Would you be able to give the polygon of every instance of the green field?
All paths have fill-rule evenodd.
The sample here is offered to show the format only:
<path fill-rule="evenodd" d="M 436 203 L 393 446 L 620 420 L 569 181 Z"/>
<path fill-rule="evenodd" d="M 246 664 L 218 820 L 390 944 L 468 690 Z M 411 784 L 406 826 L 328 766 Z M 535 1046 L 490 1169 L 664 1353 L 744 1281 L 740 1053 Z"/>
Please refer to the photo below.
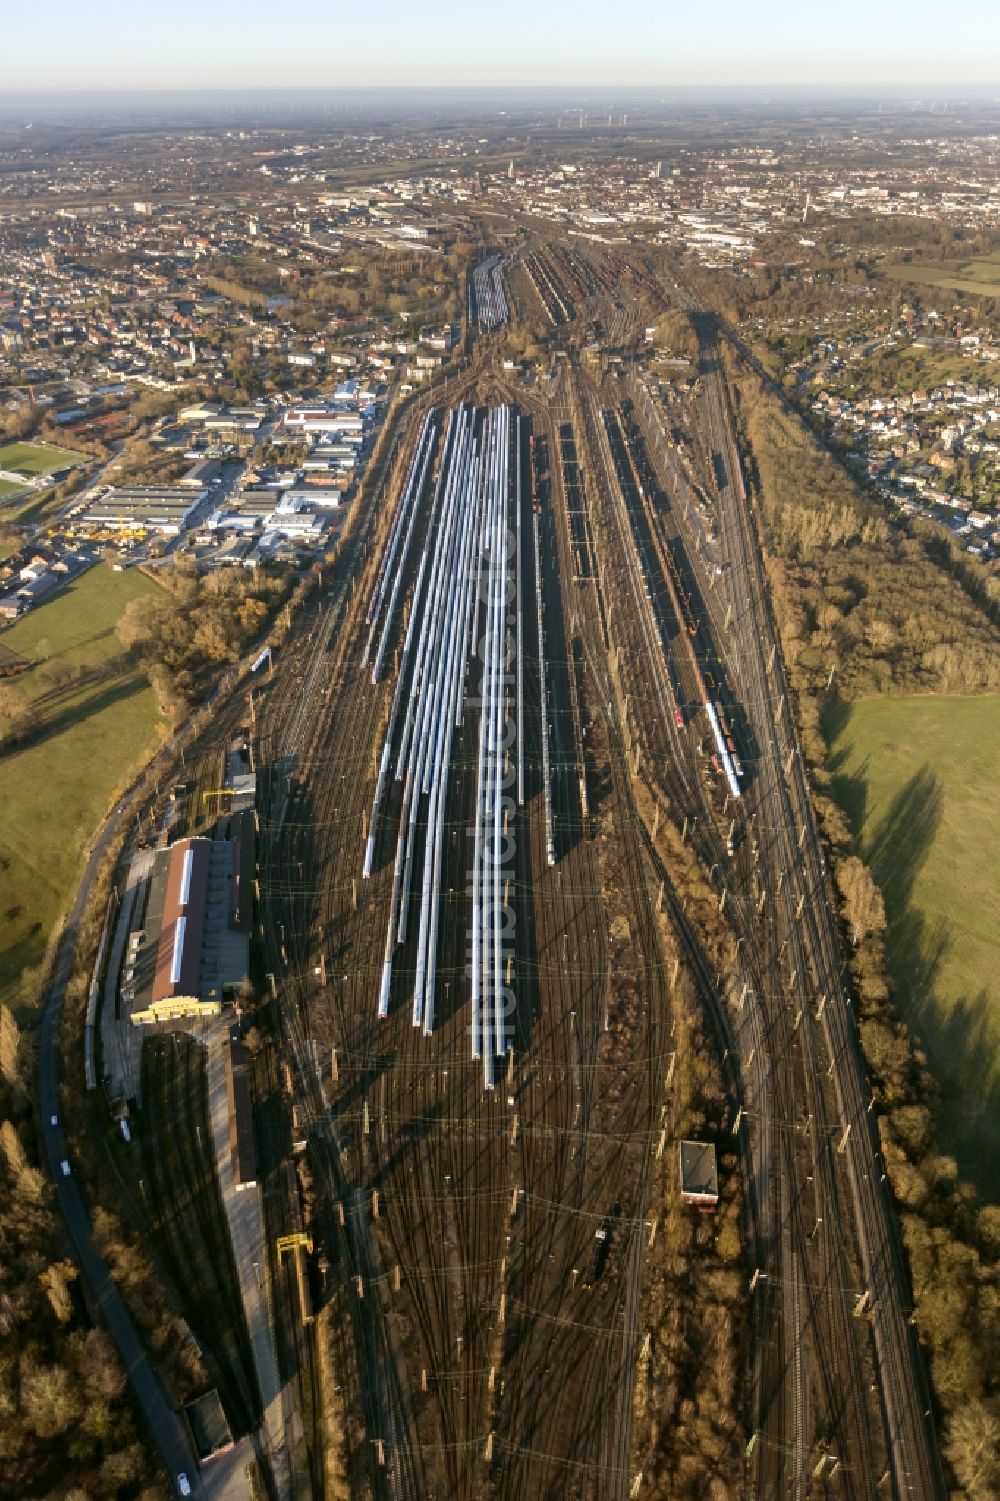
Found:
<path fill-rule="evenodd" d="M 884 273 L 897 280 L 989 297 L 1000 297 L 1000 255 L 990 255 L 959 262 L 902 263 L 887 266 Z"/>
<path fill-rule="evenodd" d="M 12 481 L 0 479 L 0 501 L 10 496 L 21 494 L 24 490 L 24 485 L 20 485 Z"/>
<path fill-rule="evenodd" d="M 39 443 L 16 442 L 0 446 L 0 469 L 10 470 L 31 477 L 49 473 L 55 470 L 86 462 L 85 456 L 73 451 Z"/>
<path fill-rule="evenodd" d="M 943 1092 L 938 1124 L 941 1145 L 989 1198 L 1000 1202 L 1000 858 L 1000 695 L 969 698 L 872 698 L 838 710 L 838 722 L 827 722 L 829 760 L 837 794 L 851 819 L 861 850 L 884 891 L 888 921 L 887 958 L 896 987 L 896 1005 L 922 1042 Z"/>
<path fill-rule="evenodd" d="M 143 674 L 123 655 L 113 628 L 130 599 L 156 590 L 156 585 L 133 569 L 119 574 L 102 565 L 87 572 L 50 601 L 0 633 L 1 643 L 34 663 L 33 668 L 11 681 L 33 704 L 40 721 L 28 744 L 0 753 L 0 999 L 20 1010 L 19 980 L 22 969 L 40 962 L 51 926 L 68 903 L 83 866 L 85 848 L 114 790 L 157 744 L 157 719 L 154 697 Z"/>

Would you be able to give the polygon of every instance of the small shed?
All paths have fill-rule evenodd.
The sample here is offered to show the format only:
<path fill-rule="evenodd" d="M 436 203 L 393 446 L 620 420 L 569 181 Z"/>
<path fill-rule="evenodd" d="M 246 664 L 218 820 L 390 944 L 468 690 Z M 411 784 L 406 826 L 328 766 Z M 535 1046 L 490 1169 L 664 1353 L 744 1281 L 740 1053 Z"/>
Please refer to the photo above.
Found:
<path fill-rule="evenodd" d="M 200 1397 L 186 1404 L 185 1408 L 198 1459 L 199 1465 L 234 1448 L 234 1438 L 228 1421 L 225 1415 L 217 1390 L 213 1389 Z"/>
<path fill-rule="evenodd" d="M 718 1202 L 718 1177 L 716 1151 L 714 1144 L 688 1140 L 680 1142 L 679 1153 L 680 1187 L 683 1202 L 704 1209 L 714 1208 Z"/>

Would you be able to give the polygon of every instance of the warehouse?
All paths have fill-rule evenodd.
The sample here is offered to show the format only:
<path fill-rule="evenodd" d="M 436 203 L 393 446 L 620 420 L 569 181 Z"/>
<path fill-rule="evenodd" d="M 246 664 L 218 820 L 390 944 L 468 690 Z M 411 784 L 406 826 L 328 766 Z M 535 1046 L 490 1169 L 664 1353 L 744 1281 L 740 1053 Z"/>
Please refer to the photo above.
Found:
<path fill-rule="evenodd" d="M 283 421 L 285 428 L 293 431 L 335 433 L 343 437 L 352 434 L 361 436 L 365 429 L 365 419 L 360 413 L 340 410 L 332 410 L 326 407 L 288 408 L 284 415 Z"/>
<path fill-rule="evenodd" d="M 197 460 L 181 478 L 178 483 L 188 488 L 194 488 L 204 490 L 210 485 L 223 478 L 223 466 L 219 460 L 208 458 Z"/>
<path fill-rule="evenodd" d="M 86 524 L 107 529 L 146 530 L 159 531 L 169 535 L 177 535 L 191 524 L 191 519 L 206 498 L 207 489 L 181 485 L 127 485 L 111 489 L 102 496 L 89 504 L 81 519 Z"/>
<path fill-rule="evenodd" d="M 178 996 L 197 996 L 199 988 L 201 951 L 207 901 L 211 846 L 208 840 L 189 840 L 175 846 L 168 857 L 167 878 L 152 993 L 153 1004 Z"/>
<path fill-rule="evenodd" d="M 316 546 L 321 543 L 330 524 L 328 508 L 322 510 L 282 508 L 275 512 L 268 522 L 261 539 L 262 545 L 268 543 L 271 538 L 283 537 Z"/>
<path fill-rule="evenodd" d="M 256 432 L 261 428 L 263 418 L 262 412 L 253 408 L 232 408 L 222 410 L 205 418 L 203 424 L 206 431 L 222 434 L 233 435 L 240 432 Z"/>
<path fill-rule="evenodd" d="M 335 442 L 319 441 L 304 461 L 302 466 L 304 471 L 322 468 L 336 468 L 353 469 L 357 463 L 359 445 L 355 442 Z"/>
<path fill-rule="evenodd" d="M 281 503 L 275 507 L 274 515 L 276 522 L 284 513 L 301 509 L 306 506 L 337 507 L 342 503 L 344 490 L 349 487 L 350 480 L 336 475 L 317 479 L 311 478 L 283 492 Z"/>
<path fill-rule="evenodd" d="M 149 883 L 142 937 L 133 963 L 135 995 L 132 1023 L 141 1024 L 189 1015 L 218 1014 L 225 1000 L 248 983 L 250 930 L 252 907 L 253 833 L 252 815 L 231 818 L 228 839 L 187 838 L 156 854 Z"/>

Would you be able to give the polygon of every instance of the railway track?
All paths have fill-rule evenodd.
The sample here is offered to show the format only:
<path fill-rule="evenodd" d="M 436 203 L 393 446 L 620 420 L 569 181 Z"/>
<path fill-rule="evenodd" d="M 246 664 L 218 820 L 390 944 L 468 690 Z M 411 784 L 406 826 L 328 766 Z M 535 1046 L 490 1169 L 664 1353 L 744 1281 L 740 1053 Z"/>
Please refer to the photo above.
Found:
<path fill-rule="evenodd" d="M 363 1414 L 363 1450 L 351 1457 L 380 1499 L 622 1501 L 635 1490 L 632 1421 L 648 1206 L 663 1109 L 670 1009 L 656 910 L 664 904 L 718 1039 L 743 1177 L 751 1336 L 747 1389 L 747 1488 L 760 1497 L 938 1497 L 942 1487 L 903 1269 L 811 805 L 710 321 L 702 323 L 701 393 L 689 411 L 690 456 L 669 447 L 652 396 L 629 374 L 598 386 L 570 371 L 544 401 L 499 379 L 479 352 L 455 378 L 409 403 L 350 533 L 254 707 L 253 748 L 258 775 L 260 942 L 286 1063 L 294 1136 L 306 1144 L 349 1331 L 336 1356 Z M 635 338 L 639 304 L 620 289 L 624 263 L 597 250 L 540 244 L 523 261 L 553 325 L 599 320 L 606 343 Z M 403 779 L 379 774 L 400 759 L 400 718 L 434 701 L 441 711 L 426 723 L 447 774 L 408 804 Z M 661 809 L 687 845 L 728 934 L 709 948 L 675 887 L 658 828 Z M 502 263 L 494 256 L 470 276 L 470 319 L 489 332 L 509 318 Z M 489 980 L 470 939 L 469 896 L 479 882 L 513 922 L 509 955 L 491 927 Z M 746 776 L 713 775 L 701 705 L 718 702 L 740 745 Z M 406 642 L 422 629 L 422 557 L 451 559 L 433 593 L 441 620 L 411 675 Z M 484 871 L 501 781 L 518 789 L 502 825 L 513 851 L 501 887 Z M 489 618 L 490 685 L 480 704 L 457 646 Z M 317 1406 L 309 1336 L 297 1333 L 284 1352 L 285 1375 L 301 1371 L 300 1407 Z M 400 903 L 394 832 L 412 826 L 414 869 L 428 867 Z M 484 501 L 483 466 L 450 474 L 461 419 L 497 490 Z M 516 1003 L 484 1069 L 485 1022 L 505 985 Z M 487 533 L 507 529 L 515 539 L 508 573 L 488 561 Z M 455 602 L 476 552 L 488 601 Z M 454 415 L 465 399 L 517 405 L 507 417 Z M 272 1225 L 297 1227 L 291 1184 Z M 278 1283 L 283 1321 L 296 1317 L 290 1277 Z M 499 727 L 513 713 L 517 749 L 500 745 Z M 236 1363 L 232 1401 L 253 1405 Z M 608 1239 L 607 1266 L 595 1262 L 596 1231 Z M 171 1193 L 202 1171 L 191 1159 Z M 509 579 L 518 608 L 504 617 Z"/>
<path fill-rule="evenodd" d="M 677 786 L 680 735 L 671 746 L 652 744 L 665 794 L 673 800 L 680 794 L 686 821 L 701 822 L 702 837 L 692 836 L 721 902 L 728 900 L 728 914 L 742 960 L 740 1021 L 744 1015 L 749 1038 L 740 1055 L 747 1060 L 746 1118 L 753 1143 L 749 1159 L 753 1266 L 763 1277 L 755 1350 L 757 1409 L 752 1426 L 765 1457 L 757 1479 L 761 1494 L 783 1488 L 790 1476 L 793 1492 L 801 1492 L 805 1477 L 807 1398 L 803 1353 L 806 1325 L 798 1292 L 804 1246 L 793 1184 L 797 1177 L 788 1138 L 774 1133 L 771 1122 L 788 1118 L 790 1091 L 787 1064 L 793 1053 L 793 1038 L 776 1036 L 760 1002 L 777 984 L 776 941 L 770 925 L 760 935 L 747 896 L 733 880 L 731 842 L 737 819 L 731 821 L 728 846 L 722 845 L 716 808 L 705 794 L 697 766 Z M 635 548 L 629 552 L 625 525 L 620 526 L 619 541 L 625 555 L 642 561 L 642 571 L 633 570 L 632 590 L 642 585 L 651 600 L 668 596 L 673 603 L 672 643 L 682 643 L 676 654 L 676 675 L 687 697 L 683 710 L 688 720 L 706 701 L 705 675 L 711 676 L 708 662 L 719 663 L 710 643 L 701 641 L 697 655 L 683 633 L 703 630 L 693 616 L 691 599 L 668 565 L 673 555 L 654 545 L 656 519 L 652 511 L 648 468 L 634 432 L 625 430 L 619 416 L 607 425 L 618 432 L 616 467 L 621 493 L 629 501 L 629 521 L 635 532 Z M 648 610 L 646 637 L 653 682 L 658 679 L 652 609 Z M 669 725 L 668 687 L 659 682 L 659 719 Z"/>
<path fill-rule="evenodd" d="M 261 1402 L 220 1193 L 212 1160 L 204 1047 L 186 1034 L 168 1033 L 147 1040 L 143 1053 L 142 1137 L 148 1193 L 143 1189 L 144 1203 L 156 1205 L 161 1222 L 155 1226 L 162 1255 L 176 1288 L 184 1295 L 202 1349 L 207 1353 L 218 1389 L 235 1432 L 253 1433 L 261 1415 Z M 177 1130 L 178 1121 L 191 1128 Z"/>
<path fill-rule="evenodd" d="M 469 323 L 476 326 L 481 333 L 494 333 L 510 321 L 510 306 L 504 279 L 504 258 L 494 254 L 473 268 L 470 281 L 470 298 Z"/>
<path fill-rule="evenodd" d="M 942 1486 L 921 1360 L 907 1316 L 909 1304 L 897 1230 L 888 1197 L 844 968 L 833 926 L 829 886 L 788 704 L 776 631 L 763 587 L 759 548 L 745 498 L 711 323 L 701 322 L 706 426 L 729 471 L 721 491 L 730 547 L 740 563 L 733 573 L 747 592 L 741 649 L 757 678 L 759 707 L 771 729 L 766 743 L 772 780 L 767 806 L 769 840 L 783 911 L 783 926 L 795 966 L 808 1073 L 817 1105 L 829 1097 L 829 1115 L 836 1128 L 842 1174 L 832 1159 L 829 1127 L 819 1157 L 824 1208 L 823 1255 L 828 1265 L 842 1268 L 849 1255 L 855 1260 L 872 1305 L 871 1322 L 890 1480 L 897 1495 L 937 1496 Z M 856 1429 L 862 1424 L 857 1367 L 838 1373 L 853 1381 Z M 844 1232 L 852 1234 L 854 1246 L 845 1246 Z"/>
<path fill-rule="evenodd" d="M 827 1495 L 874 1495 L 882 1459 L 867 1407 L 864 1327 L 851 1317 L 851 1249 L 835 1223 L 843 1189 L 827 1098 L 811 1084 L 825 1063 L 795 1006 L 823 933 L 796 929 L 799 892 L 788 877 L 770 900 L 767 880 L 798 851 L 763 827 L 771 777 L 760 756 L 750 763 L 754 793 L 736 822 L 706 775 L 689 717 L 716 641 L 727 629 L 724 591 L 703 598 L 695 565 L 684 562 L 685 524 L 657 492 L 636 412 L 623 400 L 601 414 L 593 388 L 573 382 L 548 406 L 521 398 L 542 480 L 522 453 L 518 468 L 516 567 L 525 601 L 538 585 L 542 624 L 524 609 L 516 674 L 523 746 L 515 760 L 525 796 L 509 826 L 518 850 L 507 893 L 515 920 L 516 1049 L 486 1092 L 471 1069 L 466 1035 L 468 838 L 477 818 L 476 718 L 455 720 L 450 781 L 440 811 L 440 908 L 434 1027 L 415 1030 L 405 1006 L 374 1007 L 392 892 L 391 865 L 376 838 L 369 880 L 360 879 L 369 817 L 417 575 L 416 555 L 398 558 L 399 599 L 385 617 L 386 679 L 372 688 L 365 665 L 365 598 L 389 535 L 387 522 L 357 545 L 359 589 L 343 574 L 316 610 L 298 673 L 275 694 L 258 732 L 258 758 L 278 772 L 263 822 L 268 944 L 282 1026 L 294 1065 L 298 1119 L 341 1227 L 338 1252 L 352 1296 L 357 1378 L 363 1391 L 375 1489 L 389 1496 L 617 1497 L 629 1494 L 632 1388 L 638 1347 L 645 1216 L 669 1013 L 651 894 L 658 881 L 724 1047 L 746 1185 L 747 1238 L 754 1270 L 750 1480 L 758 1495 L 806 1495 L 818 1464 Z M 722 987 L 670 885 L 656 839 L 639 816 L 632 786 L 639 762 L 696 854 L 734 935 L 739 981 Z M 754 727 L 770 707 L 744 657 L 725 645 L 733 692 Z M 614 1223 L 611 1269 L 595 1289 L 583 1285 L 595 1228 Z M 612 871 L 634 929 L 621 956 L 606 924 Z M 473 367 L 448 395 L 505 389 Z M 707 639 L 691 653 L 680 648 L 688 610 Z M 415 546 L 426 527 L 427 487 L 415 499 Z M 404 990 L 417 976 L 406 950 L 397 959 Z"/>
<path fill-rule="evenodd" d="M 701 800 L 703 862 L 727 907 L 744 969 L 735 1037 L 748 1072 L 743 1091 L 747 1126 L 751 1136 L 749 1192 L 757 1274 L 756 1363 L 757 1419 L 753 1426 L 755 1485 L 761 1495 L 791 1487 L 804 1495 L 807 1473 L 829 1453 L 843 1494 L 860 1495 L 878 1479 L 862 1362 L 849 1309 L 850 1278 L 845 1246 L 835 1230 L 819 1238 L 819 1255 L 811 1247 L 827 1213 L 837 1218 L 836 1184 L 831 1175 L 829 1133 L 815 1123 L 826 1120 L 818 1103 L 796 1120 L 795 1103 L 808 1089 L 815 1067 L 808 1036 L 791 1022 L 786 995 L 788 976 L 780 962 L 787 945 L 779 914 L 765 913 L 762 929 L 754 919 L 749 889 L 741 901 L 738 862 L 723 859 L 710 811 Z M 651 718 L 667 722 L 671 686 L 655 660 L 664 656 L 652 595 L 675 594 L 654 571 L 658 553 L 633 512 L 646 500 L 633 463 L 624 464 L 621 422 L 607 419 L 604 473 L 608 491 L 631 501 L 633 514 L 618 516 L 617 552 L 635 565 L 623 592 L 639 602 L 640 637 L 624 654 L 645 661 L 640 674 L 660 696 Z M 700 779 L 679 779 L 670 766 L 672 748 L 667 746 L 661 777 L 666 794 L 684 810 L 685 827 L 698 815 L 689 796 Z M 600 456 L 602 430 L 594 410 L 589 425 Z M 646 742 L 655 757 L 659 750 L 652 738 Z"/>
<path fill-rule="evenodd" d="M 674 684 L 667 676 L 664 646 L 653 610 L 649 580 L 638 549 L 631 542 L 627 520 L 614 498 L 618 493 L 610 452 L 601 441 L 602 431 L 592 393 L 584 392 L 580 400 L 584 431 L 589 432 L 593 471 L 605 482 L 597 485 L 611 506 L 601 579 L 604 651 L 619 664 L 623 661 L 634 669 L 628 683 L 653 780 L 668 801 L 709 878 L 721 895 L 726 867 L 725 847 L 695 759 L 673 720 Z M 737 1019 L 754 1029 L 754 1040 L 736 1056 L 751 1059 L 742 1079 L 730 1078 L 735 1111 L 745 1110 L 751 1123 L 740 1139 L 744 1170 L 746 1227 L 752 1266 L 771 1270 L 753 1310 L 756 1404 L 748 1415 L 750 1432 L 773 1428 L 781 1445 L 786 1428 L 796 1414 L 795 1402 L 785 1399 L 789 1388 L 785 1309 L 774 1293 L 780 1287 L 779 1258 L 788 1248 L 782 1232 L 780 1173 L 767 1101 L 770 1070 L 762 1023 L 753 999 L 763 989 L 765 964 L 755 953 L 752 918 L 735 892 L 728 912 L 738 934 L 744 974 L 741 994 L 751 996 L 751 1005 L 741 1007 Z M 698 973 L 705 989 L 707 963 L 699 951 Z M 688 919 L 684 919 L 689 957 L 695 946 Z M 728 1023 L 723 1032 L 726 1053 L 735 1039 Z M 616 580 L 612 557 L 625 572 Z M 604 691 L 610 700 L 614 686 L 607 678 Z M 662 871 L 666 891 L 672 892 L 671 879 Z M 637 614 L 639 635 L 629 625 Z M 716 1030 L 723 1030 L 717 1006 Z"/>
<path fill-rule="evenodd" d="M 552 955 L 565 991 L 563 1037 L 551 1036 L 553 1053 L 561 1043 L 570 1056 L 569 1078 L 538 1066 L 529 1082 L 542 1104 L 525 1115 L 532 1121 L 570 1118 L 572 1125 L 558 1129 L 547 1168 L 572 1185 L 572 1199 L 561 1198 L 558 1211 L 527 1198 L 525 1206 L 525 1256 L 534 1248 L 543 1279 L 546 1259 L 564 1299 L 568 1285 L 576 1292 L 593 1244 L 593 1234 L 612 1201 L 623 1206 L 617 1223 L 628 1228 L 620 1253 L 623 1270 L 614 1286 L 614 1301 L 599 1324 L 578 1314 L 571 1323 L 537 1319 L 529 1310 L 542 1308 L 541 1291 L 525 1294 L 526 1316 L 518 1344 L 535 1374 L 535 1389 L 525 1394 L 536 1407 L 547 1389 L 544 1373 L 581 1366 L 587 1375 L 584 1392 L 564 1382 L 554 1418 L 558 1426 L 577 1424 L 577 1451 L 543 1465 L 535 1445 L 510 1457 L 518 1494 L 625 1495 L 631 1411 L 622 1411 L 617 1393 L 632 1389 L 629 1373 L 638 1342 L 634 1288 L 644 1208 L 639 1142 L 649 1150 L 651 1093 L 638 1088 L 622 1102 L 628 1114 L 613 1131 L 598 1132 L 602 1100 L 601 1075 L 602 1036 L 610 1021 L 604 941 L 593 951 L 606 919 L 593 900 L 599 888 L 592 843 L 576 843 L 571 857 L 585 869 L 567 890 L 572 871 L 568 861 L 557 876 L 554 931 L 540 915 L 540 948 Z M 581 829 L 580 787 L 585 786 L 579 704 L 566 691 L 567 723 L 558 760 L 566 773 L 558 779 L 557 828 Z M 546 532 L 560 561 L 559 580 L 571 580 L 576 564 L 561 509 L 545 497 Z M 528 1127 L 525 1137 L 526 1178 L 537 1182 L 546 1164 L 539 1161 L 543 1144 Z M 648 909 L 648 892 L 633 879 L 628 888 L 630 906 L 640 922 Z M 577 605 L 568 582 L 559 613 L 575 640 Z M 579 1351 L 556 1365 L 553 1355 L 572 1332 Z M 597 1148 L 604 1199 L 588 1185 Z M 571 674 L 574 668 L 571 643 L 553 646 Z M 566 1210 L 572 1210 L 578 1233 L 565 1242 Z M 655 1058 L 655 1045 L 645 1033 L 634 1044 Z M 628 1144 L 617 1161 L 606 1156 L 610 1142 Z M 568 953 L 578 954 L 578 975 L 565 975 Z M 617 1184 L 629 1183 L 630 1197 L 611 1200 Z M 652 998 L 649 1014 L 662 1016 L 662 998 Z M 646 929 L 641 952 L 655 955 Z M 593 1404 L 595 1426 L 580 1415 Z M 552 448 L 558 423 L 550 426 L 546 441 Z M 593 1295 L 583 1294 L 585 1308 Z"/>
<path fill-rule="evenodd" d="M 464 986 L 466 959 L 462 838 L 475 804 L 472 744 L 458 728 L 446 825 L 438 1020 L 430 1039 L 420 1037 L 399 1009 L 380 1021 L 371 1002 L 389 883 L 376 859 L 371 883 L 358 881 L 365 808 L 376 780 L 375 747 L 388 709 L 389 684 L 373 694 L 362 669 L 362 608 L 359 594 L 318 610 L 301 671 L 258 721 L 258 756 L 270 765 L 282 762 L 289 721 L 300 747 L 293 787 L 275 797 L 263 820 L 268 843 L 277 845 L 264 871 L 283 1029 L 296 1061 L 298 1122 L 315 1156 L 327 1155 L 326 1190 L 344 1212 L 344 1253 L 350 1277 L 366 1281 L 356 1300 L 360 1380 L 369 1388 L 368 1430 L 385 1461 L 375 1479 L 388 1495 L 624 1495 L 630 1413 L 619 1393 L 635 1362 L 643 1212 L 637 1189 L 654 1142 L 651 1074 L 661 1061 L 644 1031 L 633 1040 L 648 1080 L 641 1089 L 622 1088 L 615 1112 L 602 1106 L 601 1066 L 622 1075 L 622 1063 L 595 1064 L 614 997 L 610 999 L 601 876 L 581 819 L 582 733 L 577 677 L 562 639 L 569 554 L 555 517 L 548 517 L 542 559 L 545 623 L 558 669 L 549 685 L 553 732 L 553 794 L 557 827 L 565 844 L 555 869 L 548 865 L 541 784 L 539 648 L 526 613 L 524 679 L 527 802 L 514 824 L 520 854 L 513 898 L 517 921 L 518 1053 L 511 1075 L 485 1094 L 470 1072 L 461 1011 L 449 993 Z M 600 1302 L 579 1286 L 579 1266 L 617 1183 L 621 1200 L 621 1241 Z M 323 704 L 307 729 L 288 713 L 305 685 Z M 337 1051 L 338 1086 L 317 1080 L 316 1040 Z M 646 875 L 624 900 L 639 913 L 650 911 Z M 535 571 L 523 526 L 520 559 L 529 593 Z M 545 1366 L 578 1373 L 568 1384 L 544 1380 Z M 625 867 L 637 884 L 642 856 L 632 847 Z M 635 970 L 639 985 L 660 972 L 654 961 Z M 335 667 L 316 666 L 336 635 Z M 651 943 L 648 928 L 638 937 L 637 952 Z M 662 1013 L 662 996 L 643 1012 Z"/>

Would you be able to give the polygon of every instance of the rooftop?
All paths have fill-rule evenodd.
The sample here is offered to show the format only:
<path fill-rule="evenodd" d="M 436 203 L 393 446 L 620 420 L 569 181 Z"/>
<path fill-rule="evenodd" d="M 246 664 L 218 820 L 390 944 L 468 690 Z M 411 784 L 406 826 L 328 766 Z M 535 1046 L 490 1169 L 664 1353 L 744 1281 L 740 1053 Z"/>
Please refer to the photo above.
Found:
<path fill-rule="evenodd" d="M 680 1179 L 682 1197 L 687 1202 L 707 1206 L 714 1205 L 718 1200 L 718 1179 L 716 1150 L 713 1144 L 688 1140 L 680 1142 L 679 1151 Z"/>

